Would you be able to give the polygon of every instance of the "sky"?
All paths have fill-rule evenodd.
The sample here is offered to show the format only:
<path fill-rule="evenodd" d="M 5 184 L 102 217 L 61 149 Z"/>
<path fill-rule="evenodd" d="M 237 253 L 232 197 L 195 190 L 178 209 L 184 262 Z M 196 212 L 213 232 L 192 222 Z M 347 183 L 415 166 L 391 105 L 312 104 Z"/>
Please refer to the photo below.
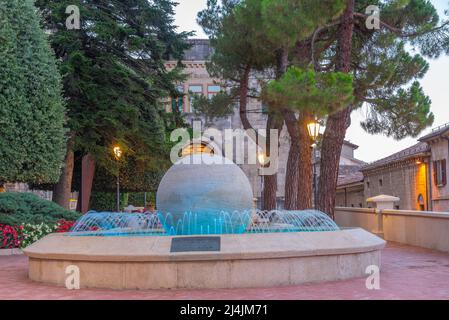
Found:
<path fill-rule="evenodd" d="M 367 133 L 360 127 L 360 123 L 365 117 L 366 109 L 362 109 L 353 112 L 352 117 L 352 124 L 347 132 L 346 139 L 359 146 L 355 153 L 355 157 L 367 162 L 372 162 L 385 157 L 417 143 L 417 138 L 409 138 L 399 141 L 393 139 L 382 135 L 371 135 Z M 444 124 L 449 123 L 449 56 L 443 56 L 436 60 L 429 60 L 430 68 L 425 77 L 420 81 L 426 94 L 432 99 L 432 111 L 435 116 L 435 121 L 433 126 L 422 133 L 421 136 L 431 131 L 431 129 Z M 176 9 L 176 20 L 175 22 L 178 27 L 178 31 L 196 31 L 194 38 L 207 38 L 201 28 L 196 22 L 197 13 L 206 7 L 207 0 L 177 0 L 179 4 Z M 430 0 L 440 12 L 442 16 L 445 8 L 449 8 L 448 0 Z"/>

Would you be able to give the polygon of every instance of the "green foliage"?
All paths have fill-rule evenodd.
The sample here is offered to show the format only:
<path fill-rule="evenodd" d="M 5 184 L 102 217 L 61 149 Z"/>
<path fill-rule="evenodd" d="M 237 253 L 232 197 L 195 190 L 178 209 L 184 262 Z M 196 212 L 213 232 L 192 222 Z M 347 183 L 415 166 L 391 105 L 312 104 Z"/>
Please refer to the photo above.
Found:
<path fill-rule="evenodd" d="M 38 224 L 42 223 L 49 224 L 53 224 L 62 219 L 73 221 L 79 218 L 79 214 L 77 212 L 69 211 L 52 202 L 40 198 L 35 195 L 28 193 L 0 193 L 0 224 L 5 224 L 13 226 L 17 226 L 25 223 Z"/>
<path fill-rule="evenodd" d="M 215 119 L 219 119 L 227 117 L 233 114 L 235 105 L 234 100 L 232 96 L 224 92 L 221 92 L 210 98 L 203 95 L 196 95 L 194 99 L 193 106 L 194 111 L 195 115 L 200 116 L 204 116 L 206 120 L 206 125 L 211 124 Z"/>
<path fill-rule="evenodd" d="M 432 124 L 434 120 L 434 116 L 430 111 L 431 102 L 430 98 L 425 95 L 419 83 L 415 81 L 409 89 L 400 89 L 387 100 L 378 99 L 372 107 L 376 110 L 360 125 L 368 132 L 374 134 L 382 133 L 393 137 L 398 140 L 402 139 L 408 136 L 416 137 L 426 128 Z"/>
<path fill-rule="evenodd" d="M 132 159 L 124 162 L 120 169 L 120 189 L 124 192 L 145 192 L 156 191 L 164 173 L 169 169 L 170 165 L 167 161 L 161 161 L 161 165 L 158 167 L 150 167 L 144 163 Z M 98 168 L 94 178 L 94 182 L 93 189 L 96 191 L 111 192 L 116 190 L 116 174 L 112 174 L 102 168 Z"/>
<path fill-rule="evenodd" d="M 116 212 L 116 193 L 112 192 L 93 192 L 91 199 L 91 209 L 95 211 L 102 212 L 102 211 L 109 212 Z M 125 197 L 129 197 L 126 202 L 136 207 L 144 207 L 148 208 L 155 207 L 155 198 L 156 192 L 147 192 L 147 203 L 148 204 L 144 205 L 144 192 L 132 192 L 130 193 L 121 193 L 121 197 L 120 201 L 122 205 L 125 203 Z"/>
<path fill-rule="evenodd" d="M 168 159 L 168 149 L 164 111 L 160 104 L 160 99 L 176 92 L 174 83 L 183 79 L 179 68 L 169 71 L 165 69 L 164 63 L 167 58 L 179 59 L 188 46 L 185 40 L 191 33 L 177 33 L 173 21 L 175 3 L 170 0 L 149 1 L 145 0 L 131 0 L 127 1 L 111 0 L 62 1 L 58 0 L 37 0 L 36 4 L 42 10 L 47 28 L 54 31 L 50 38 L 58 57 L 62 60 L 61 71 L 64 75 L 64 90 L 68 100 L 69 126 L 75 141 L 75 151 L 83 155 L 89 153 L 95 158 L 97 166 L 110 175 L 115 175 L 118 170 L 111 153 L 112 146 L 118 144 L 125 152 L 124 162 L 138 163 L 140 167 L 146 166 L 148 170 L 159 166 L 160 161 Z M 81 30 L 66 30 L 65 21 L 68 16 L 65 12 L 67 5 L 76 5 L 80 8 L 81 22 Z M 120 166 L 131 166 L 123 162 Z"/>
<path fill-rule="evenodd" d="M 428 64 L 420 54 L 411 55 L 405 48 L 405 43 L 390 33 L 380 32 L 367 39 L 356 37 L 355 48 L 361 53 L 354 57 L 355 91 L 356 100 L 355 105 L 360 106 L 366 102 L 368 109 L 367 117 L 361 124 L 363 129 L 372 134 L 382 134 L 398 139 L 402 139 L 408 136 L 416 137 L 426 128 L 433 124 L 434 116 L 430 111 L 430 99 L 426 96 L 417 80 L 423 78 L 429 68 Z"/>
<path fill-rule="evenodd" d="M 345 6 L 346 1 L 342 0 L 322 0 L 318 1 L 314 0 L 262 0 L 262 16 L 268 35 L 272 42 L 281 43 L 283 47 L 289 48 L 294 46 L 299 41 L 303 41 L 313 33 L 316 28 L 325 24 L 329 21 L 341 14 Z"/>
<path fill-rule="evenodd" d="M 91 198 L 90 201 L 90 206 L 91 210 L 99 212 L 115 212 L 117 209 L 116 198 L 116 194 L 112 192 L 92 192 Z"/>
<path fill-rule="evenodd" d="M 0 0 L 0 151 L 0 181 L 14 181 L 44 183 L 49 182 L 55 182 L 59 177 L 65 153 L 65 110 L 63 101 L 61 80 L 54 55 L 47 41 L 46 35 L 42 29 L 32 0 Z"/>
<path fill-rule="evenodd" d="M 271 81 L 266 87 L 263 94 L 264 101 L 272 106 L 280 108 L 290 108 L 296 111 L 304 111 L 321 117 L 335 112 L 345 107 L 353 101 L 353 80 L 351 75 L 339 72 L 323 73 L 317 73 L 310 69 L 305 70 L 295 67 L 290 67 L 286 73 L 278 80 Z"/>
<path fill-rule="evenodd" d="M 198 22 L 209 35 L 214 52 L 211 58 L 211 62 L 207 65 L 209 73 L 214 77 L 238 82 L 241 74 L 246 66 L 250 65 L 253 69 L 262 71 L 269 66 L 273 66 L 273 62 L 276 58 L 275 51 L 279 46 L 268 41 L 263 25 L 260 0 L 234 1 L 224 1 L 221 7 L 216 0 L 209 0 L 207 8 L 198 14 Z"/>

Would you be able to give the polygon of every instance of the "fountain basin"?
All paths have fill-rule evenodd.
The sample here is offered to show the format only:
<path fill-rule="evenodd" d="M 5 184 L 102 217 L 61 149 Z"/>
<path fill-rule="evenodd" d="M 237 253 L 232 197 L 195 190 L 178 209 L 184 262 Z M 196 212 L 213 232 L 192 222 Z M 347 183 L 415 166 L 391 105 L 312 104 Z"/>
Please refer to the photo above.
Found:
<path fill-rule="evenodd" d="M 346 229 L 337 231 L 321 232 L 278 233 L 260 234 L 227 234 L 218 236 L 221 242 L 219 251 L 209 251 L 171 252 L 173 238 L 187 238 L 178 236 L 102 237 L 74 237 L 58 234 L 49 235 L 25 249 L 24 253 L 29 257 L 29 278 L 35 281 L 60 285 L 64 285 L 66 280 L 66 267 L 72 265 L 78 266 L 80 271 L 80 285 L 84 288 L 132 289 L 211 288 L 232 288 L 286 286 L 313 282 L 341 280 L 366 276 L 365 269 L 372 264 L 380 267 L 380 252 L 385 245 L 385 241 L 362 229 Z"/>

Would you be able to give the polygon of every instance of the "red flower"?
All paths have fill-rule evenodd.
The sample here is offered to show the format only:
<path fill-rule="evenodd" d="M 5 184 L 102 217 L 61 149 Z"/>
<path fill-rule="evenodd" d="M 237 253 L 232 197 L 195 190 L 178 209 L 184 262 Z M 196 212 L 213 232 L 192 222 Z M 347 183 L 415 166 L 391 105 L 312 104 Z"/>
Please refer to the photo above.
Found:
<path fill-rule="evenodd" d="M 72 228 L 75 223 L 74 221 L 68 221 L 61 219 L 63 220 L 58 221 L 57 226 L 56 232 L 59 233 L 64 233 L 69 232 L 71 228 Z"/>

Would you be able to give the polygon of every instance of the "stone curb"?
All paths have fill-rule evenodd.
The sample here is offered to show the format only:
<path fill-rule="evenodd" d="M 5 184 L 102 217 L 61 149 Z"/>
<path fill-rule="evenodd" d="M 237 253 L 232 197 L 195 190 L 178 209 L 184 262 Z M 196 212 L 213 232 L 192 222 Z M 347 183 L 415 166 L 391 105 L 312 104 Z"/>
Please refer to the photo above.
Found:
<path fill-rule="evenodd" d="M 18 255 L 22 255 L 23 253 L 21 249 L 0 249 L 0 256 L 5 256 Z"/>

